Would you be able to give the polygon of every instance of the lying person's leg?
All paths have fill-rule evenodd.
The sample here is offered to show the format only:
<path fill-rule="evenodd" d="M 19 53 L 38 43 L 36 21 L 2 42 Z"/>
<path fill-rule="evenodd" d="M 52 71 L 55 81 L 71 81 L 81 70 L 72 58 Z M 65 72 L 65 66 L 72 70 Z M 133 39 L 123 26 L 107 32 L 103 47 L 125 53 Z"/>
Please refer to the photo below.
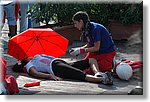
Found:
<path fill-rule="evenodd" d="M 74 62 L 68 65 L 72 65 L 71 66 L 76 68 L 82 70 L 82 71 L 90 67 L 90 60 L 88 59 L 84 60 L 81 60 Z"/>
<path fill-rule="evenodd" d="M 95 73 L 99 72 L 99 67 L 97 62 L 96 59 L 92 58 L 91 58 L 84 60 L 80 60 L 71 64 L 71 66 L 72 66 L 79 69 L 83 71 L 84 70 L 88 68 L 92 68 L 90 69 Z"/>
<path fill-rule="evenodd" d="M 102 82 L 107 81 L 107 78 L 109 81 L 109 76 L 108 78 L 106 74 L 106 77 L 97 77 L 90 75 L 89 75 L 82 71 L 72 66 L 71 66 L 63 61 L 59 60 L 57 60 L 53 62 L 52 67 L 53 65 L 52 69 L 55 75 L 62 78 L 71 79 L 86 81 L 95 83 L 99 83 Z"/>
<path fill-rule="evenodd" d="M 80 70 L 70 65 L 63 61 L 59 60 L 55 60 L 52 64 L 52 69 L 55 75 L 62 78 L 69 79 L 81 80 L 85 80 L 86 73 L 84 73 Z"/>

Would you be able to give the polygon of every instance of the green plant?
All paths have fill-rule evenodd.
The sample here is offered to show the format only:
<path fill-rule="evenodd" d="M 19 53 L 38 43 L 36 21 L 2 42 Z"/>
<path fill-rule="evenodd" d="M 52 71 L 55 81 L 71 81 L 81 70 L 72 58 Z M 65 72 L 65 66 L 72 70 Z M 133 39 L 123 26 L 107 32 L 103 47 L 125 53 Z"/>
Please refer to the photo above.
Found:
<path fill-rule="evenodd" d="M 110 3 L 110 8 L 112 12 L 110 16 L 110 19 L 112 19 L 122 22 L 124 24 L 130 24 L 143 22 L 143 4 L 121 4 L 117 5 L 119 4 L 115 4 L 111 5 Z"/>
<path fill-rule="evenodd" d="M 123 4 L 117 3 L 119 4 L 109 3 L 94 3 L 94 2 L 92 3 L 71 3 L 43 3 L 34 5 L 30 10 L 32 17 L 33 18 L 37 20 L 37 22 L 42 22 L 47 24 L 51 21 L 54 21 L 55 23 L 70 24 L 73 14 L 80 10 L 85 11 L 89 14 L 91 20 L 94 21 L 101 23 L 106 26 L 108 26 L 108 19 L 112 19 L 117 20 L 125 24 L 138 23 L 143 21 L 143 5 L 141 4 Z"/>
<path fill-rule="evenodd" d="M 36 4 L 32 6 L 28 12 L 30 12 L 32 16 L 32 19 L 36 19 L 36 22 L 40 22 L 48 24 L 49 22 L 55 20 L 53 21 L 57 21 L 56 16 L 56 12 L 55 14 L 54 8 L 57 8 L 57 5 L 55 5 L 48 3 L 42 3 L 40 4 Z"/>

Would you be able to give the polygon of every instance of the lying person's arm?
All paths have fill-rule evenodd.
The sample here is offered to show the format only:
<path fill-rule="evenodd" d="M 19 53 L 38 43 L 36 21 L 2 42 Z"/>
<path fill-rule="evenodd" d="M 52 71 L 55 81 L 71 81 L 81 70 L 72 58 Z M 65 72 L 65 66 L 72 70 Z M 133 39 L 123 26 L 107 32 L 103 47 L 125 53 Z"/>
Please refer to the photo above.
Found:
<path fill-rule="evenodd" d="M 33 77 L 47 79 L 52 79 L 58 81 L 62 80 L 62 79 L 52 74 L 50 74 L 39 72 L 33 67 L 32 66 L 29 70 L 29 74 L 33 76 Z"/>

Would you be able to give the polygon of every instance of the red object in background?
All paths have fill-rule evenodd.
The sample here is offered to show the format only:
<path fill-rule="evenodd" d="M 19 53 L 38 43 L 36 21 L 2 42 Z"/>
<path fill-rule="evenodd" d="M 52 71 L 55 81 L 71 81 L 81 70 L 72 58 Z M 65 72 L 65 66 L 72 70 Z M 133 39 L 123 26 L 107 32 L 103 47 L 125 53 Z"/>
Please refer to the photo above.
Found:
<path fill-rule="evenodd" d="M 39 86 L 40 84 L 40 82 L 29 82 L 31 83 L 27 83 L 23 86 L 26 87 Z"/>
<path fill-rule="evenodd" d="M 6 64 L 6 60 L 0 57 L 0 82 L 3 82 L 5 78 L 6 74 L 6 69 L 7 71 Z"/>
<path fill-rule="evenodd" d="M 116 70 L 116 67 L 122 62 L 126 63 L 131 66 L 132 70 L 138 69 L 143 67 L 143 62 L 141 61 L 133 61 L 126 59 L 128 60 L 124 60 L 120 62 L 115 65 L 114 70 Z"/>
<path fill-rule="evenodd" d="M 8 54 L 18 59 L 19 60 L 23 60 L 24 58 L 36 56 L 34 55 L 38 54 L 44 54 L 49 55 L 54 57 L 58 57 L 64 55 L 66 52 L 68 45 L 68 40 L 51 29 L 44 29 L 30 28 L 32 29 L 27 29 L 27 30 L 15 36 L 9 40 L 8 45 Z"/>
<path fill-rule="evenodd" d="M 18 83 L 17 85 L 16 78 L 14 76 L 10 75 L 6 75 L 5 78 L 6 83 L 7 87 L 7 89 L 9 92 L 9 94 L 14 94 L 19 92 Z"/>
<path fill-rule="evenodd" d="M 14 94 L 19 92 L 19 90 L 18 85 L 14 76 L 6 74 L 7 68 L 6 64 L 6 60 L 0 57 L 0 79 L 1 77 L 0 82 L 1 82 L 5 81 L 6 83 L 7 88 L 6 86 L 6 88 L 9 92 L 9 94 Z"/>

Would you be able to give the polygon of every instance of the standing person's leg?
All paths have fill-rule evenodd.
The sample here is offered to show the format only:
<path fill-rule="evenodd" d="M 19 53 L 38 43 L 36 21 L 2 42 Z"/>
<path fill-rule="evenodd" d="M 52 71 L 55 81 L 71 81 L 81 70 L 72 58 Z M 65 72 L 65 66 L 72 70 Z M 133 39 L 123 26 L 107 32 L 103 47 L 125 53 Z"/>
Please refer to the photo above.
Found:
<path fill-rule="evenodd" d="M 9 4 L 5 6 L 4 5 L 4 9 L 6 12 L 6 17 L 8 21 L 9 29 L 10 33 L 9 37 L 12 37 L 16 35 L 17 33 L 17 26 L 15 14 L 15 2 L 13 2 Z"/>
<path fill-rule="evenodd" d="M 0 5 L 0 15 L 1 13 L 0 20 L 0 32 L 2 30 L 4 23 L 5 19 L 4 18 L 4 11 L 3 6 Z"/>
<path fill-rule="evenodd" d="M 39 27 L 40 25 L 40 21 L 39 23 L 35 17 L 36 13 L 35 15 L 36 12 L 33 13 L 33 11 L 31 15 L 34 17 L 32 18 L 31 19 L 31 27 L 35 28 L 33 27 Z M 34 7 L 34 5 L 38 5 L 38 2 L 36 0 L 32 0 L 32 2 L 30 1 L 29 5 L 29 9 Z M 28 0 L 28 2 L 29 2 L 29 1 Z"/>
<path fill-rule="evenodd" d="M 28 6 L 28 2 L 20 2 L 20 9 L 21 13 L 20 24 L 20 32 L 21 32 L 25 31 L 28 27 L 28 20 L 27 16 Z"/>

